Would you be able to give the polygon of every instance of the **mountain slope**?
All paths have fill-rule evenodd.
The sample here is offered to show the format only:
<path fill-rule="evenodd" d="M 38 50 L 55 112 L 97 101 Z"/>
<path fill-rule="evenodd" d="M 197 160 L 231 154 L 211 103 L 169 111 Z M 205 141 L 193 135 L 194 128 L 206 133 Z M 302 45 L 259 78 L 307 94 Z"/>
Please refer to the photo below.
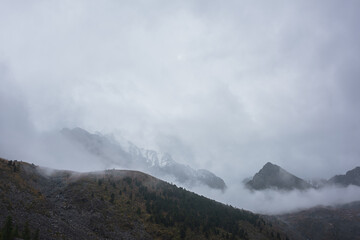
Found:
<path fill-rule="evenodd" d="M 203 184 L 215 189 L 225 190 L 226 186 L 224 180 L 212 173 L 206 170 L 196 170 L 186 165 L 178 163 L 168 154 L 162 154 L 152 150 L 141 149 L 130 142 L 126 142 L 122 144 L 119 143 L 114 139 L 98 134 L 92 134 L 80 128 L 75 128 L 73 129 L 63 129 L 61 132 L 65 137 L 84 150 L 98 157 L 100 161 L 104 162 L 111 166 L 138 170 L 146 172 L 161 178 L 162 177 L 167 177 L 175 178 L 176 182 L 193 186 L 191 185 Z"/>
<path fill-rule="evenodd" d="M 353 202 L 353 203 L 332 207 L 316 207 L 294 213 L 285 214 L 277 217 L 282 221 L 290 228 L 296 231 L 306 239 L 319 240 L 335 240 L 339 239 L 344 240 L 360 240 L 360 202 Z"/>
<path fill-rule="evenodd" d="M 344 186 L 353 185 L 360 186 L 360 167 L 357 167 L 353 169 L 345 173 L 347 174 L 343 175 L 337 175 L 328 180 L 328 184 L 335 184 Z"/>
<path fill-rule="evenodd" d="M 269 188 L 285 190 L 299 189 L 303 190 L 311 187 L 311 185 L 300 178 L 296 177 L 280 167 L 269 162 L 268 161 L 258 173 L 256 173 L 252 179 L 246 183 L 246 186 L 251 189 L 258 190 L 268 189 Z"/>
<path fill-rule="evenodd" d="M 27 221 L 31 229 L 39 229 L 40 239 L 230 239 L 271 239 L 275 236 L 286 239 L 286 235 L 273 224 L 260 216 L 247 211 L 236 209 L 195 194 L 167 183 L 141 172 L 112 170 L 102 172 L 82 173 L 44 169 L 24 162 L 17 162 L 0 159 L 0 224 L 3 226 L 7 216 L 11 216 L 15 224 L 21 227 L 25 225 Z"/>

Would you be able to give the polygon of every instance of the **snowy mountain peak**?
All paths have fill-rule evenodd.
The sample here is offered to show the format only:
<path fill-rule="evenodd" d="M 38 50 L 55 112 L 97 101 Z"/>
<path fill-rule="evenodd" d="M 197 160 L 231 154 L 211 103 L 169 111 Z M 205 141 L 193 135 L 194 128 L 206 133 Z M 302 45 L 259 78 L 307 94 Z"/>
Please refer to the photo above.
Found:
<path fill-rule="evenodd" d="M 135 157 L 138 158 L 143 158 L 150 168 L 151 167 L 164 167 L 170 165 L 175 162 L 174 161 L 169 153 L 160 153 L 153 150 L 143 149 L 145 148 L 140 148 L 133 144 L 131 144 L 129 148 L 129 153 Z"/>
<path fill-rule="evenodd" d="M 195 170 L 186 165 L 178 163 L 174 160 L 170 154 L 166 153 L 160 153 L 155 151 L 137 147 L 136 145 L 124 139 L 123 138 L 120 144 L 114 137 L 102 135 L 101 133 L 92 134 L 81 128 L 76 128 L 72 129 L 63 129 L 61 132 L 66 138 L 72 141 L 98 158 L 102 162 L 115 167 L 133 169 L 147 172 L 160 178 L 162 177 L 169 176 L 176 179 L 177 182 L 191 185 L 204 184 L 212 188 L 224 190 L 226 186 L 223 180 L 207 170 Z"/>
<path fill-rule="evenodd" d="M 170 154 L 166 153 L 160 153 L 159 156 L 159 164 L 161 167 L 168 166 L 172 165 L 174 162 L 174 161 L 171 156 Z"/>

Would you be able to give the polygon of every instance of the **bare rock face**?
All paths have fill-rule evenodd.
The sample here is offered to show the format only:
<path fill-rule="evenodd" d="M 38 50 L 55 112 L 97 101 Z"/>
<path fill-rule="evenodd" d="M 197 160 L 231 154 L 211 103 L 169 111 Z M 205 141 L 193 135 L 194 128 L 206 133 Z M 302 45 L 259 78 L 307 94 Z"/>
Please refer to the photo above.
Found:
<path fill-rule="evenodd" d="M 298 189 L 302 190 L 313 187 L 311 185 L 302 179 L 297 177 L 278 166 L 269 162 L 264 165 L 264 166 L 259 172 L 254 175 L 253 179 L 247 182 L 246 185 L 249 188 L 255 190 L 272 189 L 289 190 Z"/>

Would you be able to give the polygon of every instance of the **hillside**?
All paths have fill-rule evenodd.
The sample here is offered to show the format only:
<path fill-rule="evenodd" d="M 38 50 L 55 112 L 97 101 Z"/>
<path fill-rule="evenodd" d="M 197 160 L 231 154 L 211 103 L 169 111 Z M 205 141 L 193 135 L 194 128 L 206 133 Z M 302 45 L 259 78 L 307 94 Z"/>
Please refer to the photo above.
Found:
<path fill-rule="evenodd" d="M 353 203 L 330 207 L 331 206 L 327 206 L 316 207 L 294 213 L 285 214 L 277 217 L 282 221 L 290 228 L 296 231 L 306 239 L 319 240 L 360 240 L 360 202 L 353 202 Z"/>
<path fill-rule="evenodd" d="M 258 173 L 256 173 L 252 179 L 246 183 L 246 186 L 251 189 L 258 190 L 268 189 L 268 188 L 284 190 L 300 189 L 301 190 L 306 189 L 311 187 L 311 185 L 302 179 L 297 177 L 278 166 L 269 162 L 268 161 Z"/>
<path fill-rule="evenodd" d="M 0 159 L 0 225 L 3 227 L 8 216 L 12 217 L 13 225 L 18 227 L 20 234 L 27 226 L 34 235 L 37 231 L 40 239 L 284 239 L 289 238 L 273 224 L 259 215 L 244 210 L 240 210 L 217 202 L 162 181 L 151 176 L 137 171 L 108 170 L 103 172 L 81 173 L 45 169 L 23 162 Z"/>

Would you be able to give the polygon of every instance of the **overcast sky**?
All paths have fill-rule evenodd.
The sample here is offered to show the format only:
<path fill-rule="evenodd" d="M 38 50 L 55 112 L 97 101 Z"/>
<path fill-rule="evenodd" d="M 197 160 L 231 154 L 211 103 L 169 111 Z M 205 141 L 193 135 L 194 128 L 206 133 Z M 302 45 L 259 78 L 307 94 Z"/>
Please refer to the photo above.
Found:
<path fill-rule="evenodd" d="M 0 148 L 4 157 L 20 152 L 26 133 L 50 131 L 79 126 L 92 132 L 98 131 L 125 137 L 139 146 L 170 153 L 178 161 L 196 168 L 207 168 L 228 181 L 238 181 L 256 173 L 268 160 L 303 178 L 320 177 L 328 178 L 336 174 L 342 174 L 360 164 L 360 2 L 356 0 L 340 1 L 135 1 L 8 1 L 2 0 L 0 5 Z M 10 142 L 18 143 L 19 149 L 5 147 Z"/>

